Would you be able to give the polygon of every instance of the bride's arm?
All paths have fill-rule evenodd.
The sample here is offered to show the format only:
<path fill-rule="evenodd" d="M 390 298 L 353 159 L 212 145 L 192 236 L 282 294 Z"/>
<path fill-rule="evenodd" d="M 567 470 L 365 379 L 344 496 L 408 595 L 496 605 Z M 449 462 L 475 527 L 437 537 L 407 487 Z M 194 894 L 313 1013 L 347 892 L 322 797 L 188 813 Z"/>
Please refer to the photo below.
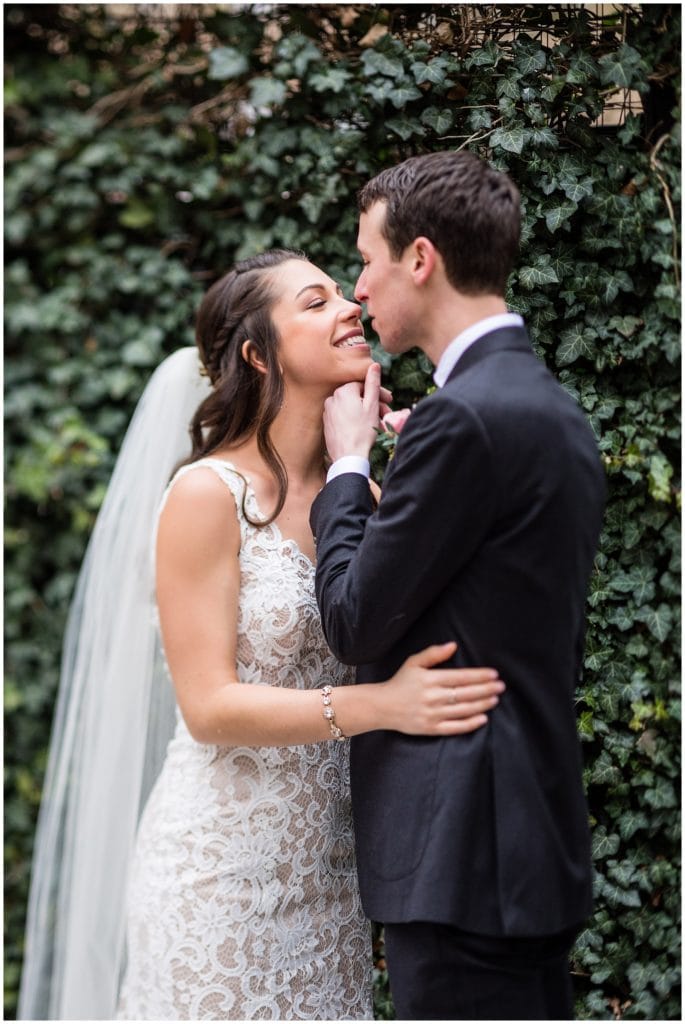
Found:
<path fill-rule="evenodd" d="M 239 684 L 236 668 L 236 652 L 240 581 L 239 561 L 240 532 L 235 505 L 230 491 L 213 472 L 198 470 L 179 479 L 170 493 L 159 523 L 157 546 L 157 593 L 163 642 L 181 712 L 192 735 L 198 742 L 225 745 L 290 745 L 331 739 L 329 726 L 323 715 L 322 691 Z M 493 669 L 430 669 L 454 653 L 454 645 L 442 645 L 412 656 L 388 682 L 335 688 L 331 697 L 337 723 L 347 737 L 377 728 L 426 735 L 458 735 L 483 726 L 503 687 Z M 456 685 L 460 687 L 458 704 L 452 700 Z"/>

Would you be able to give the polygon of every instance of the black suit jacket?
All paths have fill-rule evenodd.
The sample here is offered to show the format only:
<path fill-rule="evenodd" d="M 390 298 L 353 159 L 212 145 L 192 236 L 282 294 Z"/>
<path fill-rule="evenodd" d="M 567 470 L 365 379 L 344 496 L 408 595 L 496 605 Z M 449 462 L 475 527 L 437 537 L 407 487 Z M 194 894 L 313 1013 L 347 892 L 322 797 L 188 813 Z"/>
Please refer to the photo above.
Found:
<path fill-rule="evenodd" d="M 404 427 L 385 478 L 380 506 L 373 512 L 368 483 L 360 474 L 343 474 L 326 486 L 313 504 L 311 523 L 317 542 L 317 595 L 327 640 L 339 660 L 359 666 L 358 682 L 389 679 L 407 656 L 434 642 L 459 641 L 453 665 L 495 666 L 508 687 L 485 727 L 465 737 L 425 738 L 378 730 L 351 740 L 352 793 L 360 886 L 366 915 L 383 922 L 435 921 L 486 935 L 549 935 L 582 921 L 591 909 L 591 872 L 588 815 L 581 780 L 581 761 L 574 709 L 574 692 L 581 670 L 586 592 L 601 522 L 606 487 L 596 444 L 583 414 L 534 353 L 524 329 L 505 328 L 482 337 L 462 356 L 445 386 L 419 403 Z"/>

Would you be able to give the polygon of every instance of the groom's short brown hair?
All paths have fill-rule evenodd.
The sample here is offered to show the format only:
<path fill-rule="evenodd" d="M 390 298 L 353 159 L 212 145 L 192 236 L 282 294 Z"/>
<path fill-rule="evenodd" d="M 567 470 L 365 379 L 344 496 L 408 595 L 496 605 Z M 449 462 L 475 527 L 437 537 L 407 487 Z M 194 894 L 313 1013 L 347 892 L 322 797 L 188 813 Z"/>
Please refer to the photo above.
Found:
<path fill-rule="evenodd" d="M 376 201 L 387 203 L 383 232 L 394 260 L 398 260 L 408 245 L 417 237 L 424 236 L 431 240 L 443 259 L 448 280 L 454 288 L 471 295 L 490 293 L 503 295 L 517 255 L 520 235 L 520 199 L 518 190 L 509 177 L 468 151 L 436 153 L 412 157 L 379 173 L 362 188 L 358 198 L 360 212 L 366 212 Z"/>

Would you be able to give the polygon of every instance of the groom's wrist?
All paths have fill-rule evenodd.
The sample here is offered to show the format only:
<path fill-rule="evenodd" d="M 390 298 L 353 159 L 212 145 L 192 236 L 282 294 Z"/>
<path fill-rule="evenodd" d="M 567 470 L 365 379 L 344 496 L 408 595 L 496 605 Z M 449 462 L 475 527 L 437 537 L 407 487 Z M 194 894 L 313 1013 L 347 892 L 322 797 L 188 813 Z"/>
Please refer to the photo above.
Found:
<path fill-rule="evenodd" d="M 327 473 L 326 482 L 329 483 L 336 477 L 345 473 L 357 473 L 367 478 L 370 476 L 370 463 L 368 459 L 357 455 L 346 455 L 335 460 L 329 468 Z"/>

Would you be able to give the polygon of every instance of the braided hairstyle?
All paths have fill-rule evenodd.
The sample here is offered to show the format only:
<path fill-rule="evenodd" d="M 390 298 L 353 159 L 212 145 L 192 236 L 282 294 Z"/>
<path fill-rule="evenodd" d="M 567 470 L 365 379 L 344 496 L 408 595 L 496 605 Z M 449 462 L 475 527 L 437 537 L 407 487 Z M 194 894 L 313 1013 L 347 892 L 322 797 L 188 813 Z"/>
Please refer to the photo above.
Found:
<path fill-rule="evenodd" d="M 269 436 L 269 429 L 282 405 L 284 388 L 278 358 L 279 337 L 269 314 L 278 297 L 273 284 L 273 270 L 285 262 L 296 259 L 306 261 L 304 253 L 294 250 L 274 249 L 239 262 L 208 290 L 199 308 L 196 324 L 196 342 L 203 365 L 213 387 L 211 394 L 201 403 L 191 422 L 192 450 L 187 463 L 197 461 L 225 445 L 240 445 L 256 434 L 258 450 L 274 474 L 278 487 L 278 501 L 269 518 L 253 521 L 245 510 L 243 496 L 243 513 L 253 525 L 266 526 L 277 518 L 285 502 L 288 481 L 285 467 Z M 267 373 L 260 372 L 241 354 L 244 343 L 249 340 L 255 354 L 266 367 Z"/>

